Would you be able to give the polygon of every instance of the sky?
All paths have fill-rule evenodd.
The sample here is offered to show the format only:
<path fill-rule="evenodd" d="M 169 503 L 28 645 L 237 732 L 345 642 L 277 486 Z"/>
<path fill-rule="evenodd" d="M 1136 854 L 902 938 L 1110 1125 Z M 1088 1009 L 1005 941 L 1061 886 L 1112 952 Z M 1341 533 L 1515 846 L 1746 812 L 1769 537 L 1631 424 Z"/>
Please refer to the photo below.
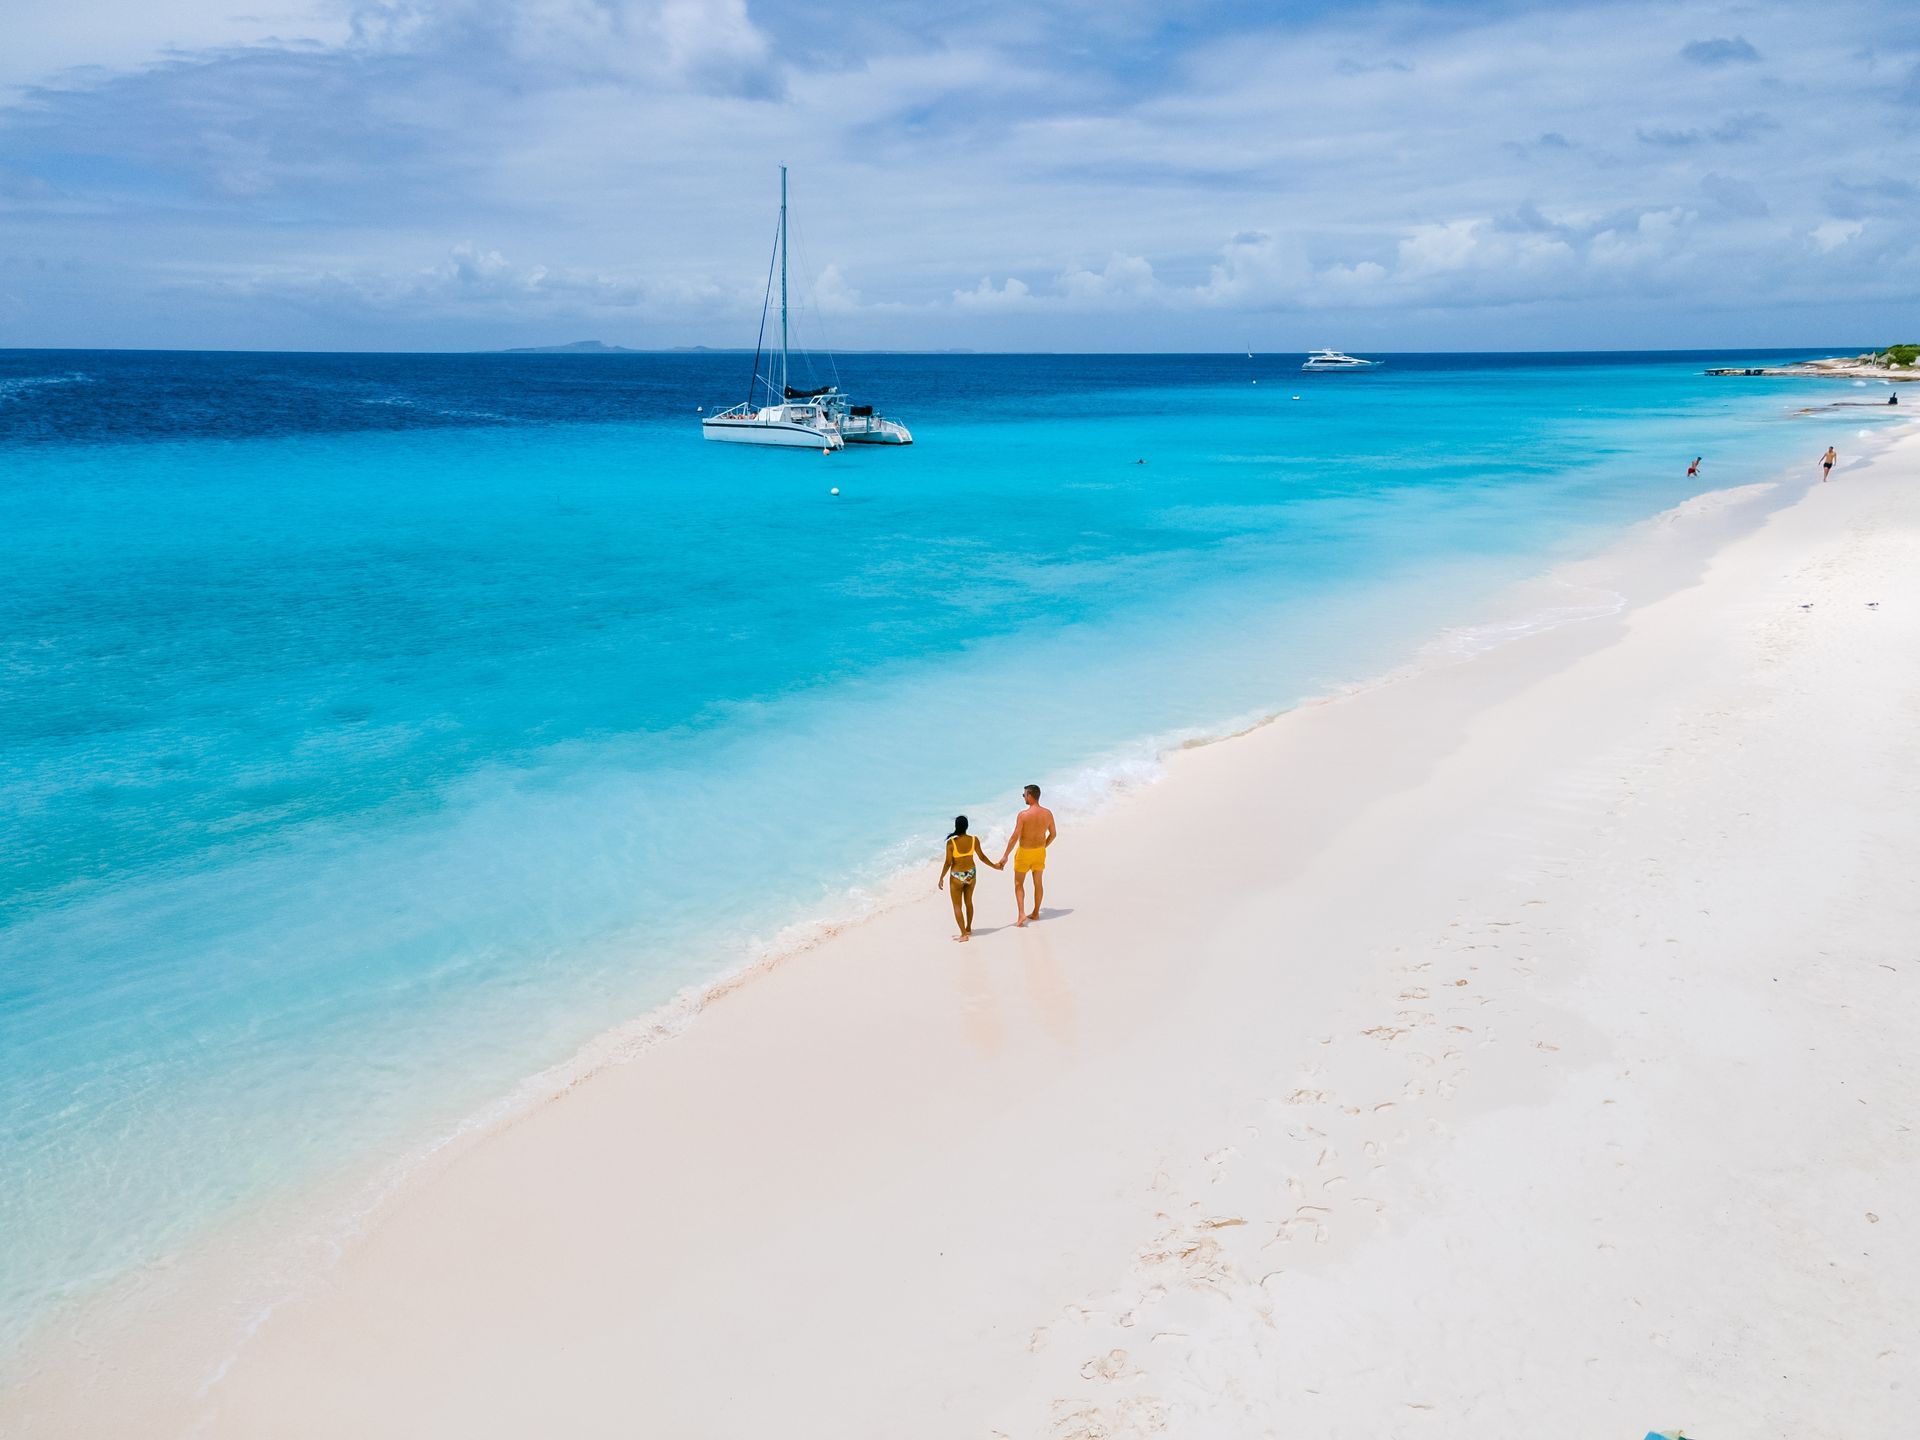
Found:
<path fill-rule="evenodd" d="M 1910 0 L 1732 3 L 1618 0 L 1097 4 L 977 0 L 837 6 L 742 0 L 0 0 L 0 346 L 468 351 L 592 338 L 636 348 L 753 345 L 767 273 L 781 162 L 792 166 L 796 321 L 810 344 L 849 348 L 1099 351 L 1591 349 L 1875 344 L 1920 338 L 1920 5 Z"/>

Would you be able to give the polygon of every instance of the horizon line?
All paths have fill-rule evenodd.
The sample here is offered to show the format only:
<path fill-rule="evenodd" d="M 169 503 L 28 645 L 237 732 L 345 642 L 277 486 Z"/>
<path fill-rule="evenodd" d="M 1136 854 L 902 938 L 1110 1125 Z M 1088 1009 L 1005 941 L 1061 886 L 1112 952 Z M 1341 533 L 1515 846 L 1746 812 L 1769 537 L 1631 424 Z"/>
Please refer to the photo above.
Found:
<path fill-rule="evenodd" d="M 0 354 L 221 354 L 452 357 L 514 356 L 549 359 L 583 358 L 602 359 L 624 355 L 735 355 L 756 353 L 752 347 L 691 345 L 658 347 L 609 346 L 601 351 L 568 349 L 563 346 L 529 346 L 474 349 L 280 349 L 261 347 L 117 346 L 66 345 L 62 346 L 0 346 Z M 1474 349 L 1372 350 L 1367 353 L 1404 356 L 1470 355 L 1533 356 L 1632 354 L 1708 355 L 1717 354 L 1779 354 L 1787 351 L 1816 350 L 1833 353 L 1866 353 L 1875 347 L 1794 345 L 1753 346 L 1622 346 L 1546 349 Z M 874 347 L 834 350 L 835 355 L 883 355 L 949 357 L 1221 357 L 1249 355 L 1241 346 L 1220 350 L 1000 350 L 961 348 Z M 1273 349 L 1251 351 L 1251 357 L 1310 355 L 1312 350 Z"/>

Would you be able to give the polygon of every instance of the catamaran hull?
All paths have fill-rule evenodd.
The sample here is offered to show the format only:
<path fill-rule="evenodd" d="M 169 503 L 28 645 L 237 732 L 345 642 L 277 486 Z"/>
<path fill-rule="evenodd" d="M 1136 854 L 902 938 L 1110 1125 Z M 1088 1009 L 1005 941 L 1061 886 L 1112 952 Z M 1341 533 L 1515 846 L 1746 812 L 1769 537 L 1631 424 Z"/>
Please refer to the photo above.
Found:
<path fill-rule="evenodd" d="M 841 449 L 844 442 L 839 434 L 785 422 L 737 421 L 710 419 L 702 422 L 703 438 L 723 442 L 792 448 L 809 448 L 819 450 Z"/>
<path fill-rule="evenodd" d="M 841 437 L 846 444 L 897 445 L 909 445 L 913 443 L 912 436 L 904 426 L 892 421 L 883 421 L 870 428 L 862 429 L 842 426 Z"/>

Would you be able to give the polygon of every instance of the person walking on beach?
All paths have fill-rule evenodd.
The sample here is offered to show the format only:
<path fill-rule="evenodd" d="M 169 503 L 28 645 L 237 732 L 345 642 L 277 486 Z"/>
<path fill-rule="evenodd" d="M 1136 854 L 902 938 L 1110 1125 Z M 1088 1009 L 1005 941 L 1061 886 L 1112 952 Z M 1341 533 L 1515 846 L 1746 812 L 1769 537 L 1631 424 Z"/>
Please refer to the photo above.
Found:
<path fill-rule="evenodd" d="M 977 861 L 1003 869 L 1005 864 L 988 861 L 979 848 L 977 837 L 968 834 L 969 820 L 963 815 L 955 817 L 954 828 L 946 840 L 944 862 L 935 888 L 947 885 L 958 931 L 956 938 L 961 944 L 970 940 L 974 917 L 974 890 L 977 878 Z"/>
<path fill-rule="evenodd" d="M 1831 471 L 1837 460 L 1837 454 L 1836 449 L 1830 446 L 1821 461 L 1823 472 L 1823 483 L 1830 479 Z"/>
<path fill-rule="evenodd" d="M 1686 474 L 1689 479 L 1696 478 L 1698 474 L 1700 464 L 1703 457 L 1696 456 L 1688 468 Z"/>
<path fill-rule="evenodd" d="M 1010 852 L 1014 857 L 1014 879 L 1016 898 L 1017 926 L 1022 927 L 1039 918 L 1043 893 L 1043 876 L 1048 848 L 1058 836 L 1058 828 L 1052 812 L 1040 804 L 1041 789 L 1030 783 L 1022 791 L 1027 806 L 1016 817 L 1013 831 L 1001 858 L 1002 865 Z M 1031 915 L 1026 911 L 1024 881 L 1030 873 L 1033 879 L 1034 895 Z"/>

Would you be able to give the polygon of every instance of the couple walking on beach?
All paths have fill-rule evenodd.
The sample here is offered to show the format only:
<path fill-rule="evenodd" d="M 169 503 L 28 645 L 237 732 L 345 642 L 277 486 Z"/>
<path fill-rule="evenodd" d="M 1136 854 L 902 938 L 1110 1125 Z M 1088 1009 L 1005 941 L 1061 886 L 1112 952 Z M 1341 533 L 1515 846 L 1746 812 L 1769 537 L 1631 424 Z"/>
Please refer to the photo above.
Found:
<path fill-rule="evenodd" d="M 1017 926 L 1023 927 L 1040 917 L 1047 850 L 1059 833 L 1053 812 L 1040 804 L 1040 786 L 1031 784 L 1023 788 L 1024 808 L 1017 814 L 1011 834 L 998 862 L 988 859 L 976 836 L 970 834 L 967 816 L 958 816 L 946 842 L 942 868 L 935 888 L 948 887 L 958 931 L 957 940 L 963 943 L 971 939 L 974 916 L 973 898 L 980 863 L 1003 871 L 1009 854 L 1013 855 Z M 1026 907 L 1025 882 L 1030 875 L 1033 883 L 1033 902 L 1030 914 Z"/>

